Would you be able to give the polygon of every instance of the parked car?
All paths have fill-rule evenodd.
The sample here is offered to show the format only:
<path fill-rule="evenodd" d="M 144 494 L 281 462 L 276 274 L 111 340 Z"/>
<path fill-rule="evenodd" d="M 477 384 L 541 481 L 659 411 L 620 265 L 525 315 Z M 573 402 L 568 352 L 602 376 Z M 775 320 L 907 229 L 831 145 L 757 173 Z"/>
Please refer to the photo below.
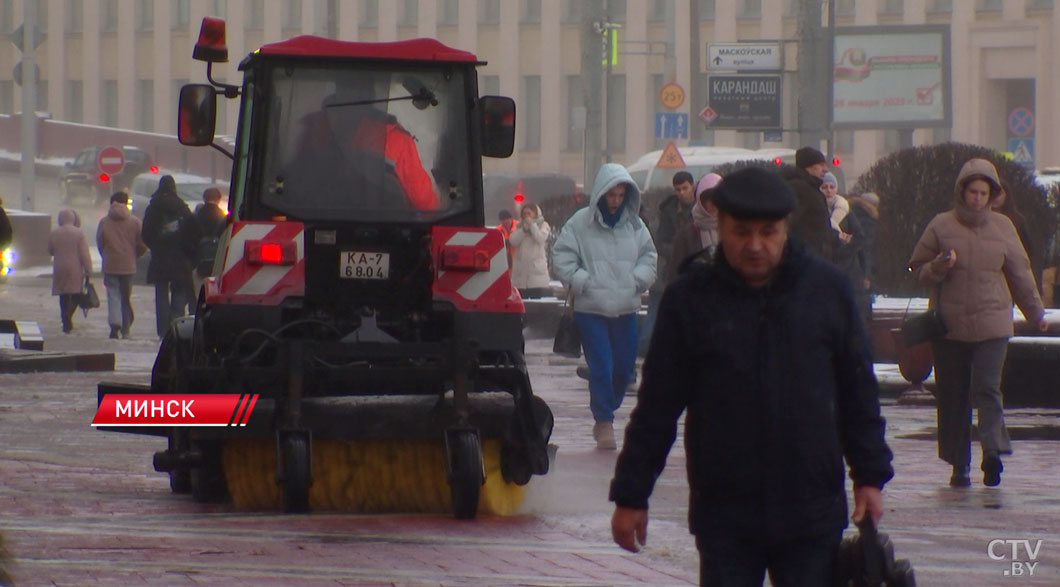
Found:
<path fill-rule="evenodd" d="M 205 190 L 210 187 L 215 187 L 221 191 L 222 197 L 220 204 L 221 209 L 227 212 L 228 208 L 228 185 L 197 175 L 162 170 L 156 173 L 144 173 L 135 177 L 132 181 L 130 192 L 130 206 L 133 214 L 142 220 L 147 206 L 152 195 L 157 190 L 160 178 L 165 175 L 171 175 L 175 180 L 178 196 L 188 204 L 189 208 L 193 211 L 203 202 L 202 195 Z"/>
<path fill-rule="evenodd" d="M 90 200 L 97 204 L 106 202 L 111 194 L 120 190 L 126 190 L 131 186 L 133 178 L 146 172 L 156 174 L 158 169 L 150 155 L 143 149 L 133 146 L 122 146 L 125 162 L 123 169 L 118 173 L 110 175 L 100 171 L 97 163 L 99 152 L 103 147 L 98 145 L 82 149 L 72 161 L 67 163 L 59 176 L 59 188 L 63 203 L 70 203 L 75 199 Z"/>

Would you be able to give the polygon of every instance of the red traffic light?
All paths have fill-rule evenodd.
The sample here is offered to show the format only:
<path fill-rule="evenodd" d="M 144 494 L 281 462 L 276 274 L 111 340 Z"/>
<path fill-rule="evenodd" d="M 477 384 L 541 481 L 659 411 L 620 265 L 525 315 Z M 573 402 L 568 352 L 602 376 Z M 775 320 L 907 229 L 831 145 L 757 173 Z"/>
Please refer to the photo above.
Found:
<path fill-rule="evenodd" d="M 777 157 L 776 159 L 775 157 L 774 163 L 777 165 L 781 165 L 782 163 L 782 159 L 781 157 Z"/>
<path fill-rule="evenodd" d="M 836 157 L 832 159 L 832 165 L 834 166 L 838 166 L 842 163 L 841 162 L 840 158 Z"/>
<path fill-rule="evenodd" d="M 99 178 L 100 182 L 105 183 L 109 182 L 110 181 L 110 177 L 108 174 L 104 173 L 100 173 Z"/>
<path fill-rule="evenodd" d="M 524 197 L 522 193 L 516 193 L 513 198 L 514 202 L 520 203 L 524 201 Z"/>

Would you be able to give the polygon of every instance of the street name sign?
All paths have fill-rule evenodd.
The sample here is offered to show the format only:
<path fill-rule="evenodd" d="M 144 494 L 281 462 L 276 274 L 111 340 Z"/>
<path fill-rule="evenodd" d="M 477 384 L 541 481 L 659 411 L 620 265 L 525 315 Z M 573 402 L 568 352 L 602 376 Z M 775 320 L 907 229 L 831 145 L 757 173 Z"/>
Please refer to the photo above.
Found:
<path fill-rule="evenodd" d="M 782 69 L 781 43 L 773 42 L 764 43 L 709 43 L 707 47 L 707 70 L 769 71 L 778 71 Z"/>

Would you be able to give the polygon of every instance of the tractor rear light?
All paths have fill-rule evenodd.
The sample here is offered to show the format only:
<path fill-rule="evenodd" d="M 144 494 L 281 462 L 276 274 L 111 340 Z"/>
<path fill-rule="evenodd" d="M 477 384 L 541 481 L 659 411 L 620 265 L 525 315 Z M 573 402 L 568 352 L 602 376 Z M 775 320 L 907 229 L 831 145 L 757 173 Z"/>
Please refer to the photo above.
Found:
<path fill-rule="evenodd" d="M 448 245 L 442 247 L 440 253 L 440 261 L 441 269 L 446 270 L 481 271 L 488 271 L 490 267 L 490 255 L 489 251 L 471 246 Z"/>
<path fill-rule="evenodd" d="M 105 183 L 109 182 L 111 178 L 108 174 L 104 173 L 100 173 L 99 178 L 99 179 L 101 183 Z"/>
<path fill-rule="evenodd" d="M 290 241 L 281 243 L 277 242 L 247 241 L 244 246 L 244 256 L 248 264 L 255 265 L 292 265 L 296 262 L 297 252 L 296 243 Z"/>
<path fill-rule="evenodd" d="M 202 61 L 223 63 L 228 61 L 228 54 L 225 36 L 225 20 L 218 18 L 204 17 L 201 26 L 198 40 L 193 48 L 193 59 Z"/>

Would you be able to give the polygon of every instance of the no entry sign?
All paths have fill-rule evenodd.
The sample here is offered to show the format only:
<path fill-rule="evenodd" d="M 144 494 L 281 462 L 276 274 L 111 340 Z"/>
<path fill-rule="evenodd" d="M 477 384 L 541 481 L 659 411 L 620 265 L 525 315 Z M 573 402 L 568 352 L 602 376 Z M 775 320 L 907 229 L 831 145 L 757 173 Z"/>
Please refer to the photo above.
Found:
<path fill-rule="evenodd" d="M 123 152 L 119 147 L 111 146 L 106 146 L 99 150 L 97 157 L 97 166 L 100 172 L 110 174 L 120 173 L 124 167 L 125 161 Z"/>

